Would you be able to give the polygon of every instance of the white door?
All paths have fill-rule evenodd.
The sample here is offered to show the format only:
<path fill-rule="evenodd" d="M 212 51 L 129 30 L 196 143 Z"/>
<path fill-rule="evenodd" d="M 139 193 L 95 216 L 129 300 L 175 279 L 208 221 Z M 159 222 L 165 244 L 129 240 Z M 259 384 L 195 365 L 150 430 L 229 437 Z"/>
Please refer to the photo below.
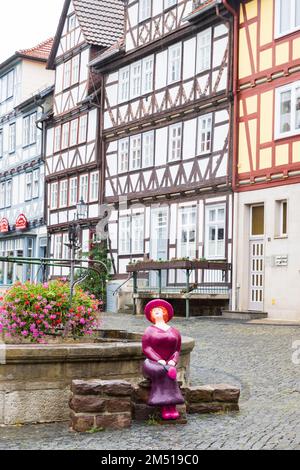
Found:
<path fill-rule="evenodd" d="M 264 280 L 265 258 L 265 250 L 264 237 L 265 229 L 264 204 L 251 206 L 250 211 L 250 231 L 249 254 L 249 309 L 256 311 L 263 311 L 264 307 Z"/>
<path fill-rule="evenodd" d="M 264 293 L 264 239 L 258 239 L 250 241 L 250 296 L 249 309 L 257 311 L 263 311 Z"/>
<path fill-rule="evenodd" d="M 168 256 L 168 208 L 161 208 L 152 210 L 151 217 L 151 232 L 150 255 L 151 259 L 156 260 L 167 260 Z M 150 273 L 150 287 L 158 287 L 158 273 L 154 271 Z M 162 275 L 162 286 L 166 286 L 167 280 L 167 272 L 163 270 Z"/>

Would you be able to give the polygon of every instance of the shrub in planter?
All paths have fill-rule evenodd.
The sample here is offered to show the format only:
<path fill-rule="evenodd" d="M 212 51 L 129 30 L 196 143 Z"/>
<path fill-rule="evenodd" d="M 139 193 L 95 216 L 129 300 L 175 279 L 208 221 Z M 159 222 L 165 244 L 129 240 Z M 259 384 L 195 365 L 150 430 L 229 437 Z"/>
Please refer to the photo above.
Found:
<path fill-rule="evenodd" d="M 71 306 L 69 296 L 69 284 L 61 281 L 50 281 L 52 282 L 41 284 L 33 284 L 28 282 L 24 284 L 16 283 L 12 288 L 8 290 L 1 302 L 0 311 L 0 333 L 3 332 L 7 336 L 15 338 L 25 338 L 33 342 L 46 342 L 47 335 L 52 335 L 62 331 L 67 326 L 69 331 L 75 336 L 82 336 L 92 334 L 94 328 L 98 327 L 98 319 L 97 315 L 101 303 L 78 287 L 75 290 Z"/>

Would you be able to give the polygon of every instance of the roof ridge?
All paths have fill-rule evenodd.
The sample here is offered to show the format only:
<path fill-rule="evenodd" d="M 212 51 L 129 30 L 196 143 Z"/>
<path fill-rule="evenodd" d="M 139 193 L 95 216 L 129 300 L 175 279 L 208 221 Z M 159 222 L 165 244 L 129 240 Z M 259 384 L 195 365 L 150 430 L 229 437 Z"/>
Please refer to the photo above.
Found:
<path fill-rule="evenodd" d="M 51 37 L 47 39 L 30 48 L 22 49 L 21 49 L 15 52 L 17 53 L 22 54 L 29 52 L 32 52 L 41 48 L 47 45 L 52 45 L 54 39 L 55 38 Z"/>

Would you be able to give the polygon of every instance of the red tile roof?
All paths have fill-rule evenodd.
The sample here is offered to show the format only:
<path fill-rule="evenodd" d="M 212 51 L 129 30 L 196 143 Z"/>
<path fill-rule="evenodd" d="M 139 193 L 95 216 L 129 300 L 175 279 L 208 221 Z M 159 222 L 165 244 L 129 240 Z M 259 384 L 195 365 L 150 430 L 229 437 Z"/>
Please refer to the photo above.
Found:
<path fill-rule="evenodd" d="M 22 56 L 22 57 L 26 57 L 31 58 L 43 60 L 48 60 L 52 47 L 53 43 L 53 38 L 50 38 L 31 48 L 17 51 L 16 54 L 18 54 Z"/>

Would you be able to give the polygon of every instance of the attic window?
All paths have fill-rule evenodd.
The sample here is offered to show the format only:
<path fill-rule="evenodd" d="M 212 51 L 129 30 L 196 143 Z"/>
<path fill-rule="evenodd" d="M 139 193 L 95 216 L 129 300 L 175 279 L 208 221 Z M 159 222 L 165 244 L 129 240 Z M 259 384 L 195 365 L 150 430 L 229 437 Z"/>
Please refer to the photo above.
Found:
<path fill-rule="evenodd" d="M 72 14 L 68 19 L 68 32 L 70 32 L 75 29 L 76 25 L 76 18 L 75 14 Z"/>

